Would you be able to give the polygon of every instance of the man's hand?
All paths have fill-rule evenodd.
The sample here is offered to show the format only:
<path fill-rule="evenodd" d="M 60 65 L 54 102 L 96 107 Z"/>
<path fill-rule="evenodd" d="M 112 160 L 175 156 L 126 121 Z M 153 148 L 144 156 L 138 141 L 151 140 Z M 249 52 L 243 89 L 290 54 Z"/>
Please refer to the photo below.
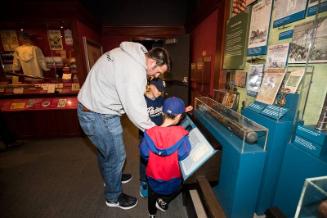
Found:
<path fill-rule="evenodd" d="M 193 106 L 190 105 L 186 107 L 185 110 L 186 113 L 189 112 L 193 110 Z"/>

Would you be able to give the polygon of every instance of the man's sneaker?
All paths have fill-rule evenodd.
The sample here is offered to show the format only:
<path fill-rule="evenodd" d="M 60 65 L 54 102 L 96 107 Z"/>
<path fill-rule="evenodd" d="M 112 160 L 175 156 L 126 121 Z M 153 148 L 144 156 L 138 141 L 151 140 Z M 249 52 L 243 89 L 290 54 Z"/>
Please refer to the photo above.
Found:
<path fill-rule="evenodd" d="M 111 202 L 106 200 L 106 205 L 109 207 L 118 207 L 125 210 L 131 209 L 136 206 L 138 201 L 137 200 L 135 197 L 130 196 L 123 193 L 121 193 L 119 197 L 117 202 Z"/>
<path fill-rule="evenodd" d="M 132 180 L 132 175 L 130 174 L 124 174 L 123 172 L 121 180 L 122 185 L 123 184 L 125 184 Z"/>
<path fill-rule="evenodd" d="M 141 182 L 139 192 L 141 197 L 144 198 L 148 197 L 148 186 L 146 182 Z"/>
<path fill-rule="evenodd" d="M 167 208 L 168 210 L 168 205 L 163 199 L 159 198 L 158 198 L 156 202 L 156 208 L 157 208 L 163 212 L 166 212 Z"/>
<path fill-rule="evenodd" d="M 155 218 L 155 215 L 151 215 L 150 213 L 149 217 L 151 218 Z"/>

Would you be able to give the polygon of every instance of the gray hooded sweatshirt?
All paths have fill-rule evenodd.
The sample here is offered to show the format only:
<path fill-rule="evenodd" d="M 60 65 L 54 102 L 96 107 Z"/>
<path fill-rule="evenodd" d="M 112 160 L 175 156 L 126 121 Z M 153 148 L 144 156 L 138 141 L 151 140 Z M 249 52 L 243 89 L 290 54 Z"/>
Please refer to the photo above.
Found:
<path fill-rule="evenodd" d="M 88 75 L 78 95 L 78 101 L 90 110 L 102 114 L 106 114 L 121 115 L 126 113 L 135 126 L 142 130 L 151 128 L 155 125 L 150 119 L 147 112 L 146 102 L 144 96 L 147 81 L 145 55 L 147 51 L 145 47 L 138 43 L 126 42 L 122 42 L 119 47 L 107 52 L 100 57 L 93 66 Z"/>
<path fill-rule="evenodd" d="M 13 68 L 13 70 L 17 71 L 21 69 L 22 68 L 25 75 L 37 77 L 41 77 L 43 76 L 43 72 L 42 70 L 48 71 L 49 70 L 46 65 L 45 59 L 41 49 L 36 46 L 31 45 L 27 44 L 28 45 L 24 45 L 17 47 L 14 53 Z"/>

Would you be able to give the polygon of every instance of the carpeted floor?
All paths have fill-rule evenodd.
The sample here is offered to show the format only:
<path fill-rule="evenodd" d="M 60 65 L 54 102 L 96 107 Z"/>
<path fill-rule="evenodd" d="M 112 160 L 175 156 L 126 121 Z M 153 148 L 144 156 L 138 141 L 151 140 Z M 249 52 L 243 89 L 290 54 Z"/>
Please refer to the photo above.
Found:
<path fill-rule="evenodd" d="M 104 204 L 103 189 L 103 183 L 97 167 L 96 157 L 94 148 L 87 138 L 80 137 L 43 140 L 36 140 L 26 141 L 25 145 L 17 148 L 0 153 L 0 217 L 4 218 L 29 217 L 37 218 L 44 217 L 49 218 L 58 217 L 62 218 L 83 217 L 109 217 L 113 218 L 126 217 L 148 217 L 147 206 L 147 200 L 140 198 L 138 193 L 139 185 L 139 170 L 138 135 L 138 131 L 125 117 L 123 120 L 125 144 L 126 144 L 127 160 L 125 171 L 130 173 L 134 176 L 132 181 L 123 185 L 124 192 L 138 197 L 139 201 L 137 207 L 127 211 L 117 208 L 109 208 Z M 187 217 L 185 209 L 183 206 L 180 194 L 171 204 L 169 210 L 165 213 L 158 211 L 157 217 L 167 217 L 171 218 L 176 217 Z"/>

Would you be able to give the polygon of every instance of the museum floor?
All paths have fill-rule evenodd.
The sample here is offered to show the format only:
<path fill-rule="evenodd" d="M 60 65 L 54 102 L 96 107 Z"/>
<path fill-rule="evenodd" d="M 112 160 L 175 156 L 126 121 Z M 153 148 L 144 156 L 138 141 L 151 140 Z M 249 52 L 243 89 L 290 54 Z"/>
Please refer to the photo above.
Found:
<path fill-rule="evenodd" d="M 137 142 L 138 144 L 138 131 L 127 119 L 123 119 L 124 131 L 124 135 L 127 153 L 127 160 L 125 171 L 131 173 L 134 177 L 132 181 L 123 185 L 123 189 L 127 193 L 138 197 L 139 201 L 137 207 L 126 211 L 116 208 L 109 208 L 105 206 L 103 195 L 103 184 L 98 171 L 94 146 L 85 138 L 81 137 L 42 140 L 30 140 L 20 147 L 0 153 L 0 209 L 2 218 L 30 217 L 37 218 L 43 217 L 50 218 L 58 217 L 62 218 L 83 217 L 109 217 L 113 218 L 118 217 L 148 217 L 147 208 L 147 201 L 139 197 L 138 190 L 139 186 L 138 177 L 138 168 L 139 164 Z M 158 212 L 158 217 L 180 218 L 187 217 L 185 209 L 183 206 L 181 194 L 171 204 L 169 210 L 165 213 Z"/>

